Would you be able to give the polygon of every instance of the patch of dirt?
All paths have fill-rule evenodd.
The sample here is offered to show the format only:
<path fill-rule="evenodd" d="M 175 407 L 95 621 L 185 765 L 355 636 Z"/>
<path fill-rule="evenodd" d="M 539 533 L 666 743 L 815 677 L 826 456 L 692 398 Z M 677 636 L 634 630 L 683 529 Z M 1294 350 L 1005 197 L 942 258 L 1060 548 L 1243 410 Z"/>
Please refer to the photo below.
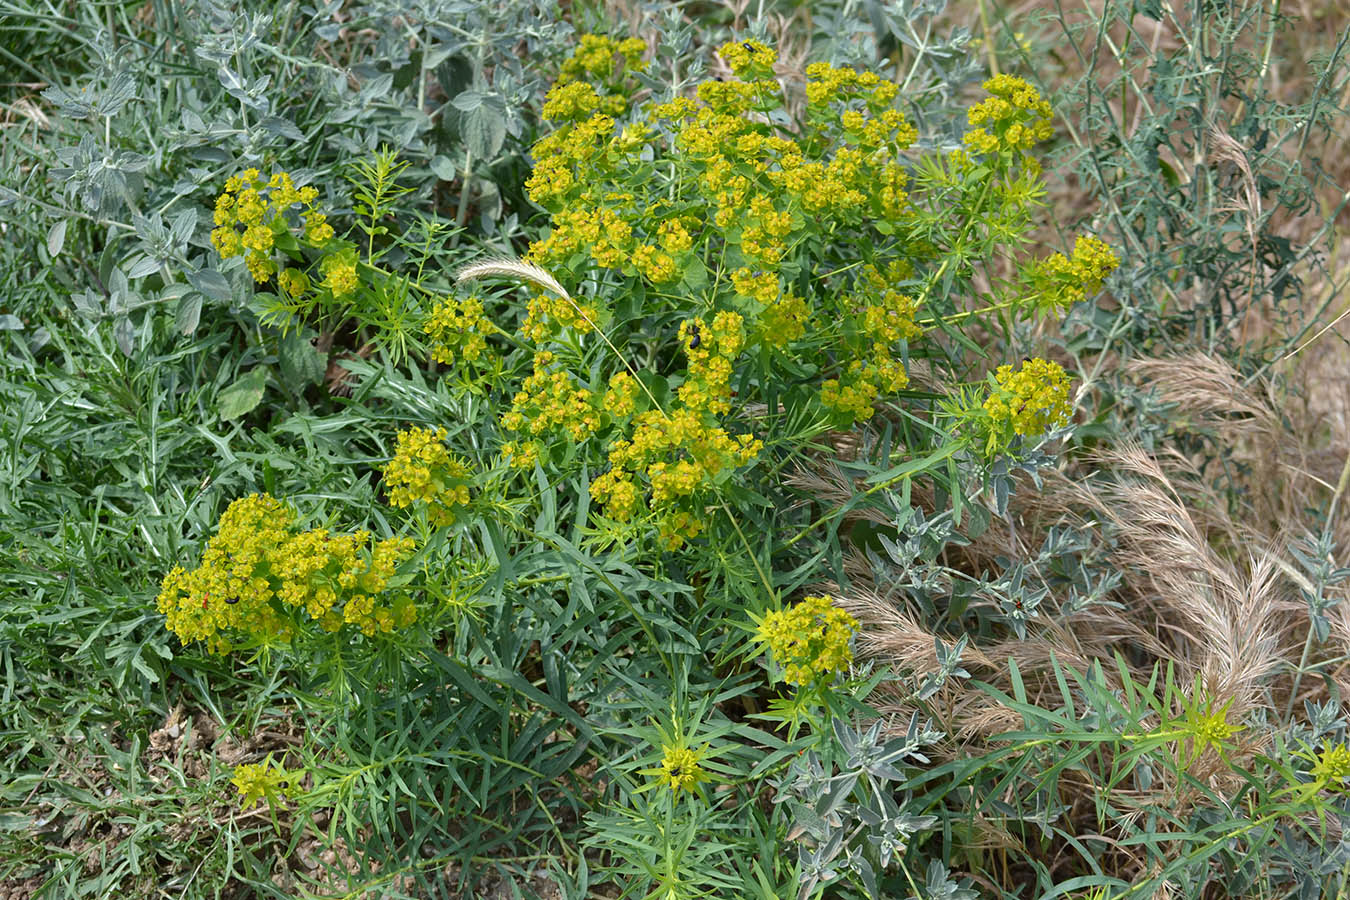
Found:
<path fill-rule="evenodd" d="M 36 876 L 23 879 L 5 880 L 0 882 L 0 900 L 30 900 L 41 886 L 45 879 Z"/>

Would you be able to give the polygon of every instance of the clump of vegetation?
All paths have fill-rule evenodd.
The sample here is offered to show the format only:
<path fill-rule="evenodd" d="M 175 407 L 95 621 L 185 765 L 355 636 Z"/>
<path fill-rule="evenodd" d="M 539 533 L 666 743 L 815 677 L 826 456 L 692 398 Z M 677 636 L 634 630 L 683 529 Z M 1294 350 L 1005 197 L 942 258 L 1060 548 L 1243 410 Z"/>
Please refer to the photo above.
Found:
<path fill-rule="evenodd" d="M 1106 7 L 1032 21 L 991 5 L 768 4 L 754 12 L 638 2 L 623 24 L 588 6 L 451 0 L 434 8 L 362 2 L 262 15 L 224 3 L 23 10 L 7 44 L 1 202 L 5 408 L 0 413 L 3 697 L 0 882 L 13 897 L 183 895 L 863 898 L 1333 896 L 1347 889 L 1340 835 L 1350 808 L 1350 727 L 1342 711 L 1349 447 L 1326 378 L 1339 335 L 1344 174 L 1310 148 L 1345 134 L 1346 28 L 1288 59 L 1280 6 Z"/>

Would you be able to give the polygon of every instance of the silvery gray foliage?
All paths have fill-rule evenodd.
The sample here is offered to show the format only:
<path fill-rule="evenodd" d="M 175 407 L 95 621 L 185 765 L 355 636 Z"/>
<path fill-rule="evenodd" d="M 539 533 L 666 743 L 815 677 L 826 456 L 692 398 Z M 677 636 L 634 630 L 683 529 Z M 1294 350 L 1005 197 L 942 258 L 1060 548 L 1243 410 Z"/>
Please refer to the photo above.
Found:
<path fill-rule="evenodd" d="M 906 900 L 977 900 L 979 894 L 969 886 L 968 878 L 958 882 L 951 879 L 949 870 L 938 859 L 929 862 L 925 876 L 924 889 L 918 894 L 911 894 Z"/>
<path fill-rule="evenodd" d="M 918 700 L 925 700 L 931 698 L 952 678 L 967 679 L 971 674 L 960 665 L 961 657 L 968 643 L 968 636 L 963 633 L 949 649 L 938 637 L 934 638 L 935 655 L 938 665 L 937 671 L 926 674 L 921 681 L 915 695 Z"/>
<path fill-rule="evenodd" d="M 1052 597 L 1055 616 L 1070 616 L 1093 605 L 1114 603 L 1109 598 L 1122 579 L 1105 558 L 1107 547 L 1091 531 L 1061 525 L 1050 528 L 1036 553 L 1021 559 L 996 556 L 997 570 L 974 577 L 942 562 L 944 551 L 968 545 L 991 524 L 993 515 L 1009 520 L 1009 499 L 1018 486 L 1014 473 L 1021 472 L 1036 486 L 1041 485 L 1039 470 L 1059 463 L 1056 457 L 1038 448 L 1020 459 L 1000 458 L 992 463 L 986 476 L 985 494 L 994 501 L 992 510 L 973 502 L 965 507 L 963 526 L 958 527 L 951 508 L 931 516 L 896 492 L 884 492 L 880 500 L 891 510 L 894 537 L 883 532 L 875 536 L 882 552 L 870 547 L 865 553 L 876 575 L 872 581 L 889 595 L 903 597 L 915 606 L 923 623 L 963 616 L 969 611 L 979 617 L 978 624 L 968 625 L 962 635 L 988 633 L 996 624 L 1010 629 L 1025 640 L 1027 623 L 1046 613 L 1041 607 Z M 955 670 L 934 674 L 939 683 L 954 674 Z M 929 696 L 937 690 L 935 684 L 924 685 Z"/>
<path fill-rule="evenodd" d="M 940 740 L 944 735 L 922 723 L 914 713 L 901 736 L 883 740 L 884 721 L 877 720 L 863 732 L 841 718 L 834 718 L 830 751 L 809 750 L 793 761 L 781 779 L 774 783 L 776 804 L 784 804 L 790 823 L 789 837 L 798 841 L 798 859 L 802 873 L 799 900 L 811 896 L 817 888 L 847 878 L 860 882 L 870 896 L 878 896 L 878 878 L 908 850 L 912 836 L 935 826 L 937 817 L 913 814 L 906 809 L 908 795 L 904 790 L 908 767 L 929 763 L 921 749 Z"/>
<path fill-rule="evenodd" d="M 145 155 L 101 143 L 92 135 L 84 134 L 75 146 L 56 149 L 57 165 L 51 168 L 52 177 L 62 183 L 66 199 L 78 199 L 84 211 L 98 215 L 133 205 L 143 186 L 142 173 L 150 163 Z"/>
<path fill-rule="evenodd" d="M 88 226 L 52 207 L 48 241 L 53 257 L 77 239 L 105 252 L 92 283 L 74 294 L 75 313 L 92 324 L 111 319 L 118 345 L 129 356 L 157 307 L 171 311 L 175 330 L 191 335 L 207 307 L 245 309 L 254 285 L 240 265 L 217 266 L 208 241 L 208 205 L 226 177 L 250 166 L 290 171 L 298 185 L 313 184 L 326 193 L 325 204 L 340 213 L 351 204 L 342 176 L 352 160 L 388 144 L 413 165 L 408 180 L 419 187 L 407 202 L 444 217 L 437 186 L 458 181 L 447 214 L 462 226 L 474 221 L 503 241 L 520 232 L 519 197 L 503 197 L 496 182 L 518 184 L 551 71 L 571 47 L 570 31 L 552 0 L 428 0 L 350 4 L 334 0 L 270 8 L 220 0 L 184 0 L 166 22 L 165 50 L 125 39 L 115 51 L 106 33 L 89 36 L 98 64 L 75 82 L 54 84 L 43 93 L 57 130 L 46 171 L 70 210 L 95 217 Z M 23 202 L 22 191 L 0 189 L 0 201 Z M 493 169 L 515 165 L 508 178 Z"/>
<path fill-rule="evenodd" d="M 348 109 L 363 108 L 367 120 L 377 127 L 342 132 L 334 140 L 348 154 L 377 148 L 377 134 L 393 132 L 405 156 L 443 181 L 460 180 L 454 211 L 456 224 L 465 225 L 471 205 L 481 214 L 484 230 L 491 231 L 506 209 L 496 169 L 502 165 L 522 167 L 537 126 L 539 107 L 557 62 L 571 50 L 572 27 L 562 17 L 555 0 L 419 0 L 410 2 L 375 1 L 356 8 L 351 24 L 377 35 L 370 54 L 354 69 L 375 91 L 354 97 L 343 79 L 333 80 L 335 106 Z M 323 26 L 321 34 L 331 33 L 336 26 Z"/>
<path fill-rule="evenodd" d="M 1330 621 L 1327 614 L 1343 600 L 1338 591 L 1327 591 L 1350 578 L 1350 567 L 1337 566 L 1334 561 L 1336 551 L 1334 538 L 1329 529 L 1325 529 L 1318 535 L 1307 535 L 1289 544 L 1289 552 L 1305 571 L 1306 577 L 1299 580 L 1299 594 L 1307 605 L 1315 639 L 1319 642 L 1326 642 L 1330 635 Z"/>

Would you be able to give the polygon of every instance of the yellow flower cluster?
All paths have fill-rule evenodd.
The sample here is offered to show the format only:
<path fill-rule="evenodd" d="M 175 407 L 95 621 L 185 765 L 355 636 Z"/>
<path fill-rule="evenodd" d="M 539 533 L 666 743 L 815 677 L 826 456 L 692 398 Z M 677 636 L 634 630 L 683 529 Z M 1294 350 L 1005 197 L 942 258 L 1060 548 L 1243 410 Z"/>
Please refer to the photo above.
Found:
<path fill-rule="evenodd" d="M 683 791 L 695 791 L 699 783 L 707 779 L 707 773 L 701 766 L 702 754 L 691 748 L 662 744 L 663 756 L 661 768 L 661 781 L 669 786 L 671 790 L 677 794 Z"/>
<path fill-rule="evenodd" d="M 216 227 L 211 232 L 212 243 L 222 258 L 230 258 L 243 255 L 252 276 L 257 283 L 266 283 L 277 270 L 271 256 L 278 235 L 289 232 L 292 226 L 287 216 L 292 215 L 303 238 L 312 246 L 321 247 L 333 236 L 333 229 L 326 221 L 326 216 L 314 207 L 319 193 L 314 187 L 296 188 L 290 174 L 279 172 L 264 180 L 256 167 L 228 179 L 215 204 L 213 220 Z"/>
<path fill-rule="evenodd" d="M 859 71 L 846 67 L 835 67 L 823 62 L 817 62 L 806 66 L 808 107 L 818 110 L 823 109 L 831 103 L 861 100 L 875 113 L 890 107 L 898 94 L 898 86 L 892 82 L 886 81 L 872 71 Z M 900 138 L 906 146 L 917 138 L 917 133 L 910 125 Z"/>
<path fill-rule="evenodd" d="M 625 523 L 637 513 L 644 493 L 638 478 L 643 475 L 651 488 L 652 505 L 660 513 L 659 526 L 662 540 L 673 550 L 703 531 L 702 519 L 693 504 L 693 495 L 717 482 L 718 474 L 753 461 L 764 444 L 745 433 L 733 438 L 717 419 L 730 411 L 730 381 L 732 361 L 745 345 L 744 321 L 737 313 L 720 312 L 709 325 L 700 318 L 680 324 L 679 337 L 688 358 L 687 374 L 676 393 L 679 403 L 671 410 L 651 409 L 632 417 L 632 433 L 609 444 L 610 469 L 591 481 L 590 493 L 611 517 Z M 617 418 L 636 409 L 637 384 L 631 375 L 615 375 L 604 404 Z"/>
<path fill-rule="evenodd" d="M 608 84 L 616 77 L 620 58 L 628 71 L 640 71 L 646 67 L 642 58 L 647 46 L 641 39 L 632 38 L 618 41 L 599 35 L 584 35 L 570 58 L 563 63 L 559 77 L 546 96 L 542 114 L 549 121 L 578 121 L 598 112 L 612 116 L 622 115 L 627 109 L 627 97 L 621 92 L 600 94 L 593 85 L 581 79 L 594 78 Z"/>
<path fill-rule="evenodd" d="M 289 296 L 293 298 L 303 295 L 309 288 L 310 284 L 308 276 L 299 270 L 288 266 L 278 274 L 277 278 L 279 287 Z"/>
<path fill-rule="evenodd" d="M 277 803 L 280 798 L 288 795 L 292 792 L 295 782 L 302 776 L 304 772 L 289 772 L 282 766 L 274 766 L 270 755 L 262 764 L 244 764 L 235 767 L 231 781 L 239 792 L 240 809 L 247 810 L 259 802 L 265 800 L 271 805 Z"/>
<path fill-rule="evenodd" d="M 574 298 L 570 299 L 558 296 L 546 291 L 539 291 L 528 301 L 527 314 L 520 328 L 520 333 L 533 342 L 541 343 L 551 338 L 562 328 L 570 328 L 581 334 L 593 331 L 593 324 L 601 313 L 592 304 L 580 303 Z"/>
<path fill-rule="evenodd" d="M 602 408 L 610 415 L 617 418 L 629 417 L 636 411 L 640 390 L 639 382 L 627 371 L 621 371 L 611 377 L 608 389 L 602 401 Z"/>
<path fill-rule="evenodd" d="M 588 254 L 596 265 L 639 275 L 653 285 L 666 284 L 676 279 L 681 272 L 676 260 L 685 257 L 692 246 L 692 239 L 683 223 L 676 219 L 661 222 L 651 240 L 635 233 L 632 224 L 614 209 L 579 207 L 555 215 L 552 231 L 548 237 L 532 245 L 528 258 L 548 268 L 564 266 L 579 254 Z M 632 202 L 632 195 L 610 194 L 604 199 L 609 203 Z M 553 317 L 566 319 L 569 314 L 561 312 L 562 300 L 548 300 L 556 310 Z"/>
<path fill-rule="evenodd" d="M 1086 235 L 1076 238 L 1072 259 L 1057 252 L 1045 260 L 1029 268 L 1029 278 L 1037 306 L 1043 310 L 1065 309 L 1094 295 L 1100 290 L 1106 277 L 1119 266 L 1119 259 L 1109 246 L 1095 236 Z"/>
<path fill-rule="evenodd" d="M 618 45 L 606 38 L 585 38 L 550 96 L 561 124 L 534 146 L 535 166 L 527 185 L 531 199 L 551 212 L 551 231 L 530 247 L 527 258 L 564 278 L 594 265 L 664 289 L 684 278 L 701 285 L 706 277 L 704 246 L 732 261 L 723 303 L 740 311 L 684 321 L 677 334 L 688 358 L 687 370 L 673 381 L 677 401 L 671 409 L 639 409 L 631 389 L 597 398 L 562 372 L 538 364 L 502 425 L 533 440 L 512 441 L 503 449 L 515 466 L 534 466 L 552 429 L 582 441 L 606 422 L 595 410 L 610 414 L 618 434 L 608 445 L 610 469 L 592 480 L 591 493 L 610 517 L 627 522 L 649 501 L 668 546 L 678 546 L 702 528 L 702 510 L 694 498 L 758 456 L 761 444 L 750 435 L 731 436 L 720 420 L 730 412 L 733 365 L 749 335 L 780 350 L 805 336 L 813 308 L 785 287 L 799 272 L 787 255 L 810 233 L 855 228 L 879 219 L 895 224 L 909 214 L 907 163 L 901 154 L 917 140 L 917 131 L 894 105 L 899 88 L 875 73 L 815 64 L 809 70 L 810 128 L 799 136 L 768 124 L 783 106 L 782 88 L 773 77 L 774 50 L 756 41 L 729 42 L 718 50 L 738 79 L 706 81 L 690 96 L 650 105 L 621 131 L 615 127 L 616 108 L 603 106 L 604 96 L 623 84 Z M 891 347 L 919 336 L 912 299 L 884 285 L 873 270 L 851 326 L 854 358 L 841 362 L 845 372 L 833 385 L 836 406 L 869 416 L 878 396 L 904 388 L 909 379 Z M 532 299 L 522 336 L 540 343 L 577 322 L 577 314 L 549 295 Z M 670 165 L 674 181 L 632 178 L 653 160 Z M 607 322 L 610 310 L 587 307 L 591 322 Z"/>
<path fill-rule="evenodd" d="M 815 65 L 809 90 L 822 107 L 832 102 L 862 105 L 835 115 L 829 141 L 784 137 L 749 113 L 767 113 L 782 106 L 781 87 L 770 78 L 700 84 L 697 101 L 683 97 L 646 108 L 646 118 L 616 136 L 613 117 L 599 110 L 588 119 L 567 123 L 535 145 L 536 166 L 526 186 L 532 199 L 554 213 L 551 234 L 531 246 L 528 258 L 550 269 L 572 269 L 581 255 L 589 255 L 595 264 L 638 275 L 655 286 L 673 282 L 684 272 L 686 255 L 701 236 L 722 235 L 750 265 L 766 270 L 779 266 L 797 234 L 809 220 L 839 218 L 841 224 L 859 224 L 867 214 L 895 221 L 907 209 L 907 172 L 898 154 L 913 143 L 918 133 L 893 104 L 898 88 L 874 73 Z M 659 193 L 645 203 L 630 195 L 607 190 L 644 156 L 668 158 L 691 176 L 700 208 L 691 215 L 688 201 L 677 205 Z M 752 77 L 772 70 L 773 50 L 755 42 L 732 42 L 721 49 L 736 72 Z M 689 223 L 703 230 L 703 235 L 690 234 Z"/>
<path fill-rule="evenodd" d="M 320 263 L 320 273 L 323 277 L 322 285 L 330 291 L 334 297 L 341 297 L 354 293 L 359 285 L 355 254 L 349 250 L 324 257 Z"/>
<path fill-rule="evenodd" d="M 737 76 L 743 78 L 747 76 L 757 77 L 771 74 L 773 65 L 777 60 L 776 51 L 759 41 L 745 41 L 741 42 L 731 41 L 718 48 L 718 53 Z"/>
<path fill-rule="evenodd" d="M 892 358 L 888 352 L 871 359 L 855 359 L 851 361 L 842 377 L 828 379 L 822 382 L 820 397 L 823 405 L 858 422 L 867 420 L 875 413 L 876 403 L 881 397 L 904 389 L 909 383 L 908 375 L 900 361 Z"/>
<path fill-rule="evenodd" d="M 1327 744 L 1317 756 L 1311 771 L 1312 775 L 1317 782 L 1333 790 L 1345 791 L 1345 780 L 1350 777 L 1350 748 L 1341 742 L 1340 744 Z"/>
<path fill-rule="evenodd" d="M 494 328 L 485 315 L 483 305 L 478 296 L 474 295 L 460 300 L 448 297 L 437 302 L 422 328 L 431 340 L 432 358 L 437 362 L 448 365 L 454 364 L 457 357 L 471 363 L 476 362 L 487 349 L 486 334 Z"/>
<path fill-rule="evenodd" d="M 616 163 L 625 153 L 614 142 L 614 118 L 598 113 L 583 122 L 566 124 L 537 142 L 532 150 L 537 162 L 525 185 L 531 200 L 554 212 L 568 208 L 569 202 L 586 189 L 590 179 L 613 171 Z M 555 218 L 554 229 L 559 227 Z"/>
<path fill-rule="evenodd" d="M 637 510 L 643 494 L 636 479 L 641 473 L 650 486 L 652 505 L 663 512 L 659 525 L 663 540 L 673 550 L 701 532 L 703 523 L 691 502 L 693 495 L 715 483 L 720 473 L 755 460 L 763 444 L 750 435 L 731 436 L 717 418 L 730 410 L 732 360 L 741 352 L 746 338 L 742 316 L 726 310 L 715 315 L 711 325 L 700 318 L 683 323 L 678 333 L 689 362 L 685 379 L 676 392 L 679 403 L 671 410 L 651 409 L 633 416 L 631 436 L 613 441 L 609 447 L 610 470 L 592 480 L 591 494 L 615 520 L 629 521 Z M 636 391 L 636 385 L 628 386 L 630 379 L 622 381 L 625 391 Z"/>
<path fill-rule="evenodd" d="M 509 431 L 526 432 L 536 437 L 558 431 L 564 432 L 576 443 L 583 442 L 600 427 L 601 422 L 593 394 L 589 389 L 578 386 L 571 375 L 556 366 L 556 355 L 549 350 L 535 353 L 533 373 L 524 380 L 521 390 L 514 396 L 512 409 L 500 419 L 502 426 Z"/>
<path fill-rule="evenodd" d="M 567 83 L 589 76 L 608 81 L 614 78 L 620 58 L 628 70 L 641 71 L 647 67 L 642 57 L 646 50 L 646 43 L 638 38 L 616 40 L 604 35 L 587 34 L 581 36 L 573 53 L 561 66 L 559 83 Z"/>
<path fill-rule="evenodd" d="M 762 340 L 771 346 L 782 349 L 803 337 L 811 312 L 805 300 L 793 294 L 783 293 L 773 298 L 759 318 L 759 328 Z"/>
<path fill-rule="evenodd" d="M 919 302 L 895 289 L 892 285 L 910 275 L 908 264 L 894 260 L 887 267 L 885 275 L 872 264 L 864 266 L 856 280 L 852 297 L 855 317 L 853 357 L 842 377 L 827 379 L 821 386 L 821 403 L 855 421 L 865 421 L 874 414 L 876 402 L 882 397 L 904 389 L 910 383 L 902 362 L 893 356 L 892 346 L 900 342 L 917 340 L 924 332 L 915 320 Z"/>
<path fill-rule="evenodd" d="M 400 590 L 383 599 L 398 564 L 413 551 L 411 538 L 391 538 L 371 544 L 368 531 L 338 536 L 321 529 L 296 533 L 294 511 L 270 496 L 254 494 L 234 501 L 221 517 L 216 535 L 209 541 L 199 567 L 189 572 L 177 566 L 165 577 L 156 607 L 167 617 L 167 626 L 184 643 L 203 639 L 212 652 L 227 653 L 233 645 L 228 634 L 236 631 L 252 639 L 289 641 L 296 632 L 296 613 L 303 611 L 327 631 L 337 631 L 345 624 L 355 625 L 368 635 L 411 624 L 417 615 L 412 599 Z"/>
<path fill-rule="evenodd" d="M 1000 150 L 1024 151 L 1053 135 L 1051 107 L 1029 83 L 1015 76 L 1000 74 L 986 81 L 982 87 L 993 96 L 971 107 L 968 113 L 969 124 L 976 127 L 965 134 L 964 142 L 975 152 L 989 154 Z"/>
<path fill-rule="evenodd" d="M 744 267 L 732 273 L 731 282 L 735 295 L 757 302 L 763 309 L 758 318 L 760 339 L 772 346 L 782 349 L 803 336 L 807 322 L 810 317 L 810 309 L 802 298 L 782 290 L 779 275 L 773 271 L 754 271 Z"/>
<path fill-rule="evenodd" d="M 1024 362 L 1016 373 L 1011 365 L 1002 365 L 996 370 L 997 391 L 991 393 L 983 408 L 989 414 L 996 432 L 1005 432 L 1009 430 L 1018 435 L 1031 436 L 1039 435 L 1052 428 L 1068 424 L 1072 415 L 1068 378 L 1062 367 L 1054 362 L 1039 358 L 1032 358 Z"/>
<path fill-rule="evenodd" d="M 550 121 L 574 121 L 589 117 L 593 113 L 599 112 L 619 116 L 627 110 L 626 98 L 620 94 L 602 96 L 587 82 L 578 81 L 567 84 L 557 84 L 547 93 L 542 112 L 543 118 Z"/>
<path fill-rule="evenodd" d="M 469 505 L 472 474 L 466 461 L 451 456 L 444 444 L 447 432 L 444 428 L 431 429 L 411 428 L 397 434 L 395 455 L 382 473 L 391 504 L 404 509 L 419 503 L 427 505 L 429 521 L 436 526 L 448 526 L 456 522 L 456 511 Z"/>
<path fill-rule="evenodd" d="M 839 607 L 827 596 L 809 596 L 791 607 L 767 613 L 757 631 L 757 640 L 765 644 L 776 662 L 783 667 L 785 680 L 790 684 L 805 685 L 818 678 L 832 680 L 834 673 L 846 668 L 852 660 L 851 637 L 859 624 L 851 614 Z"/>

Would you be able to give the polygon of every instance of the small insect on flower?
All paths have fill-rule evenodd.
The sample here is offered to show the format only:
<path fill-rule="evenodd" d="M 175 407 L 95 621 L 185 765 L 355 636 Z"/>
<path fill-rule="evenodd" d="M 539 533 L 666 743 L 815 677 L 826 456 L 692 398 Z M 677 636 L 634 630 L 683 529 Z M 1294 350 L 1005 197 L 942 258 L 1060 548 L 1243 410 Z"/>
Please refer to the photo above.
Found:
<path fill-rule="evenodd" d="M 698 326 L 690 324 L 687 330 L 690 337 L 689 346 L 690 349 L 698 349 L 701 345 L 701 335 Z"/>
<path fill-rule="evenodd" d="M 691 748 L 671 746 L 663 746 L 663 757 L 661 771 L 663 781 L 677 794 L 683 791 L 695 791 L 700 783 L 708 778 L 700 763 L 702 753 Z"/>
<path fill-rule="evenodd" d="M 744 41 L 742 45 L 746 51 L 753 53 L 755 49 L 751 43 Z"/>

